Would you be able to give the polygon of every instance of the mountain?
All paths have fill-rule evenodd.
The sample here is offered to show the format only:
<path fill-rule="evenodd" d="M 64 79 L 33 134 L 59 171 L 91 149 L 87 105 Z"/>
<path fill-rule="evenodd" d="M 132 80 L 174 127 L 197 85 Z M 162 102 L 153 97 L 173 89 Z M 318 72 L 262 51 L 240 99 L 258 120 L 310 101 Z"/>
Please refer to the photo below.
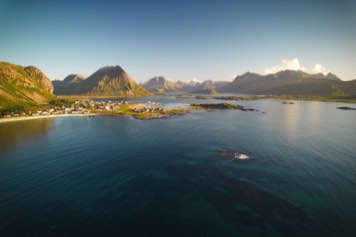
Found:
<path fill-rule="evenodd" d="M 213 81 L 213 83 L 215 86 L 215 90 L 220 91 L 221 91 L 222 88 L 227 85 L 231 83 L 231 81 Z"/>
<path fill-rule="evenodd" d="M 235 78 L 234 81 L 222 88 L 220 92 L 231 93 L 267 94 L 276 95 L 295 95 L 318 96 L 343 96 L 354 95 L 356 94 L 356 90 L 348 89 L 346 85 L 350 85 L 351 89 L 353 87 L 353 83 L 345 82 L 341 80 L 336 76 L 330 73 L 326 75 L 320 74 L 309 74 L 302 71 L 285 70 L 274 74 L 264 75 L 264 76 L 257 74 L 248 72 Z"/>
<path fill-rule="evenodd" d="M 356 79 L 349 81 L 342 81 L 337 83 L 337 88 L 341 90 L 348 95 L 351 95 L 356 96 Z"/>
<path fill-rule="evenodd" d="M 206 80 L 201 82 L 194 80 L 185 82 L 179 81 L 176 82 L 168 80 L 161 76 L 159 77 L 155 77 L 142 84 L 143 87 L 153 93 L 162 93 L 181 92 L 197 94 L 211 94 L 216 94 L 221 88 L 230 83 L 231 82 L 225 81 L 218 81 Z"/>
<path fill-rule="evenodd" d="M 53 86 L 51 82 L 45 74 L 39 69 L 33 66 L 25 67 L 5 62 L 0 62 L 0 107 L 4 107 L 28 104 L 36 104 L 38 103 L 43 104 L 54 98 L 53 93 Z"/>
<path fill-rule="evenodd" d="M 71 74 L 62 80 L 56 80 L 52 81 L 52 83 L 54 87 L 54 94 L 57 94 L 59 90 L 59 92 L 69 90 L 71 89 L 72 84 L 76 84 L 86 79 L 85 78 L 85 77 L 79 74 Z"/>
<path fill-rule="evenodd" d="M 179 91 L 180 87 L 179 85 L 172 81 L 168 80 L 161 76 L 157 77 L 155 77 L 150 79 L 146 82 L 142 84 L 142 87 L 153 93 L 160 93 L 175 92 Z"/>
<path fill-rule="evenodd" d="M 98 70 L 88 78 L 84 79 L 78 76 L 70 75 L 64 79 L 62 83 L 57 82 L 54 84 L 55 88 L 55 94 L 60 95 L 83 95 L 106 96 L 116 96 L 120 97 L 137 96 L 147 96 L 151 94 L 148 91 L 140 87 L 120 66 L 106 66 Z"/>
<path fill-rule="evenodd" d="M 230 83 L 229 81 L 220 81 L 204 80 L 206 81 L 194 83 L 194 85 L 188 82 L 187 84 L 182 87 L 182 91 L 185 91 L 194 94 L 198 94 L 197 92 L 201 92 L 200 94 L 204 94 L 202 92 L 216 94 L 221 90 L 221 88 Z"/>
<path fill-rule="evenodd" d="M 63 81 L 64 82 L 67 84 L 79 83 L 80 82 L 86 79 L 85 78 L 85 77 L 79 74 L 71 74 L 67 76 Z"/>
<path fill-rule="evenodd" d="M 176 82 L 177 85 L 178 83 L 180 90 L 178 91 L 182 92 L 193 93 L 193 94 L 199 91 L 207 93 L 209 91 L 218 91 L 224 86 L 230 83 L 231 82 L 225 81 L 218 81 L 206 80 L 202 82 L 196 81 L 181 82 L 181 81 Z"/>
<path fill-rule="evenodd" d="M 194 90 L 191 90 L 192 92 L 197 91 L 215 91 L 215 92 L 220 90 L 221 88 L 231 82 L 223 81 L 219 81 L 205 80 L 204 82 L 198 83 L 192 88 L 190 88 Z"/>

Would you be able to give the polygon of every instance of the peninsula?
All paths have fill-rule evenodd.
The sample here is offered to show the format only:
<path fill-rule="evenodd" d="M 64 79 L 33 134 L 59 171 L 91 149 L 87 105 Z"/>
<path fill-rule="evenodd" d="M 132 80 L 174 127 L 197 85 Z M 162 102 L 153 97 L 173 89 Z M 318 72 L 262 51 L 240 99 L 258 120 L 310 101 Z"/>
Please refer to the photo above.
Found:
<path fill-rule="evenodd" d="M 147 120 L 168 118 L 175 115 L 183 115 L 191 112 L 204 110 L 205 111 L 210 111 L 218 109 L 231 109 L 243 111 L 256 111 L 255 109 L 247 108 L 237 105 L 227 103 L 207 104 L 193 103 L 195 104 L 185 104 L 171 108 L 169 105 L 151 101 L 143 102 L 135 102 L 123 100 L 119 101 L 97 101 L 86 99 L 71 101 L 62 99 L 53 102 L 51 107 L 41 110 L 18 113 L 15 113 L 8 110 L 6 114 L 0 115 L 0 122 L 25 120 L 39 118 L 61 117 L 68 116 L 92 116 L 97 115 L 120 116 L 130 116 L 137 119 L 143 120 Z"/>

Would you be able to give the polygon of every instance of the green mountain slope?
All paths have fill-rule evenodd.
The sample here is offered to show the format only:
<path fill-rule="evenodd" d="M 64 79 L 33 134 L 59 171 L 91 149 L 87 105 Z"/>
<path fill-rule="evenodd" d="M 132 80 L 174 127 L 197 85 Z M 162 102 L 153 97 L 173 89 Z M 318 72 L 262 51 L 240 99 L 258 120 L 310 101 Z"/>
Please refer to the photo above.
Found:
<path fill-rule="evenodd" d="M 28 104 L 45 104 L 50 100 L 54 98 L 53 91 L 53 87 L 51 82 L 48 78 L 42 71 L 37 68 L 33 66 L 24 67 L 17 65 L 5 62 L 0 62 L 0 108 L 5 108 L 15 106 L 20 106 Z"/>

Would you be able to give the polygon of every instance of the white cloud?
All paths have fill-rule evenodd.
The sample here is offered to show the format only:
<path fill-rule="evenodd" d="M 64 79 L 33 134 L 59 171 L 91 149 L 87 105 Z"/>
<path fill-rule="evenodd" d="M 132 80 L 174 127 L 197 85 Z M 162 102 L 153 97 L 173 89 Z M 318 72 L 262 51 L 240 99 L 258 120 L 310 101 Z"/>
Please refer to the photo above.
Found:
<path fill-rule="evenodd" d="M 271 74 L 286 70 L 296 70 L 306 71 L 306 68 L 300 65 L 298 58 L 295 58 L 291 60 L 285 59 L 283 59 L 281 64 L 273 67 L 267 68 L 265 68 L 264 73 L 265 74 Z"/>
<path fill-rule="evenodd" d="M 321 73 L 325 75 L 326 75 L 331 71 L 329 70 L 325 67 L 319 64 L 315 64 L 312 70 L 313 73 Z"/>
<path fill-rule="evenodd" d="M 188 82 L 197 83 L 202 83 L 203 81 L 196 78 L 194 78 Z"/>

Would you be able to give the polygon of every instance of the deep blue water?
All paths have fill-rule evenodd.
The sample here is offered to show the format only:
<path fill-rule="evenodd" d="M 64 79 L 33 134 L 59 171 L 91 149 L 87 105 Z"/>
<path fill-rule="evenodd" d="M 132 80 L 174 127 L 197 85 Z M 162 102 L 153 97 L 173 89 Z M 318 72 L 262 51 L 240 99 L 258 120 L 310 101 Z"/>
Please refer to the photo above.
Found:
<path fill-rule="evenodd" d="M 308 102 L 296 102 L 292 105 L 285 105 L 280 101 L 262 100 L 258 101 L 240 101 L 235 103 L 265 111 L 267 113 L 234 111 L 198 112 L 163 120 L 142 121 L 127 117 L 106 117 L 84 118 L 80 117 L 52 118 L 0 124 L 0 236 L 356 236 L 356 112 L 337 110 L 338 103 Z M 250 155 L 250 160 L 236 160 L 232 157 L 219 155 L 221 148 Z M 172 103 L 187 103 L 192 101 L 170 97 L 151 99 Z M 198 102 L 217 102 L 206 100 Z"/>

